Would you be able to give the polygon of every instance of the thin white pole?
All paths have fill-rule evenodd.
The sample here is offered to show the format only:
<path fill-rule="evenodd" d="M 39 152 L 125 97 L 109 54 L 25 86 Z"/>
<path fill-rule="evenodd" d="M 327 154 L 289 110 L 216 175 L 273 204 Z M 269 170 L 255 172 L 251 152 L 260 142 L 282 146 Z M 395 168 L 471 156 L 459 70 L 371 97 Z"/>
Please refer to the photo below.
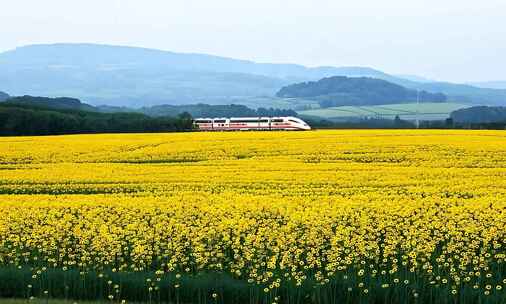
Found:
<path fill-rule="evenodd" d="M 416 115 L 416 128 L 419 129 L 419 89 L 417 89 L 417 98 Z"/>

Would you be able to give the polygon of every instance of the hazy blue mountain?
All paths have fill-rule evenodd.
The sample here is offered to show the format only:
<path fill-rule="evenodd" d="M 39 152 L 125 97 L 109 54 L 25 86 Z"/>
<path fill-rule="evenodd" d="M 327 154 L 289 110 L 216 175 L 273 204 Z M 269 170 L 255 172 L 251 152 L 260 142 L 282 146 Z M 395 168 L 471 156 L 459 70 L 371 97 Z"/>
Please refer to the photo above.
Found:
<path fill-rule="evenodd" d="M 500 89 L 506 89 L 506 81 L 490 81 L 486 82 L 476 82 L 470 83 L 470 85 L 481 88 Z"/>
<path fill-rule="evenodd" d="M 438 93 L 431 93 L 409 89 L 394 83 L 379 79 L 366 77 L 355 77 L 335 76 L 326 78 L 316 81 L 304 82 L 283 87 L 277 94 L 278 97 L 293 98 L 301 98 L 318 101 L 322 108 L 342 106 L 364 106 L 414 102 L 418 100 L 421 102 L 445 102 L 447 98 L 444 94 Z"/>
<path fill-rule="evenodd" d="M 426 83 L 435 82 L 435 81 L 428 78 L 423 77 L 415 75 L 412 75 L 402 74 L 400 75 L 395 75 L 396 77 L 407 80 L 411 81 L 416 82 Z"/>
<path fill-rule="evenodd" d="M 205 101 L 216 103 L 226 103 L 227 99 L 253 96 L 272 95 L 282 86 L 292 81 L 263 76 L 259 74 L 249 74 L 241 73 L 243 61 L 227 59 L 205 55 L 180 54 L 136 48 L 89 45 L 40 45 L 24 47 L 0 54 L 0 83 L 14 94 L 19 95 L 26 94 L 48 96 L 74 96 L 89 103 L 114 105 L 143 106 L 166 103 L 178 104 Z"/>
<path fill-rule="evenodd" d="M 467 84 L 458 84 L 446 82 L 418 82 L 407 80 L 403 80 L 399 81 L 395 80 L 393 82 L 411 89 L 422 90 L 433 93 L 438 92 L 445 94 L 448 98 L 448 101 L 455 102 L 468 103 L 478 105 L 506 105 L 506 89 L 501 89 L 481 88 Z"/>
<path fill-rule="evenodd" d="M 448 83 L 446 82 L 437 82 L 433 83 L 419 83 L 413 86 L 409 85 L 406 87 L 433 92 L 442 92 L 448 96 L 448 101 L 455 102 L 463 102 L 478 105 L 506 105 L 506 90 L 479 88 L 469 85 Z"/>
<path fill-rule="evenodd" d="M 0 102 L 6 100 L 10 97 L 7 93 L 0 91 Z"/>
<path fill-rule="evenodd" d="M 393 77 L 374 69 L 359 67 L 344 67 L 340 68 L 328 67 L 310 68 L 293 64 L 265 64 L 200 54 L 184 54 L 140 48 L 85 44 L 56 44 L 52 45 L 35 45 L 23 47 L 0 54 L 0 83 L 7 89 L 17 95 L 73 96 L 92 104 L 126 105 L 139 107 L 165 103 L 176 104 L 203 102 L 221 104 L 259 96 L 273 96 L 282 86 L 300 81 L 316 79 L 334 75 L 365 76 L 389 79 Z"/>
<path fill-rule="evenodd" d="M 101 71 L 120 70 L 150 67 L 160 69 L 167 68 L 173 70 L 226 73 L 241 73 L 261 75 L 271 77 L 292 79 L 321 78 L 331 75 L 366 76 L 380 78 L 396 78 L 382 72 L 370 68 L 358 67 L 323 67 L 309 68 L 301 65 L 289 64 L 256 63 L 252 61 L 241 60 L 202 54 L 196 54 L 176 53 L 165 51 L 133 47 L 113 46 L 89 44 L 55 44 L 51 45 L 32 45 L 18 48 L 14 50 L 5 52 L 0 55 L 0 64 L 22 66 L 29 68 L 36 66 L 54 69 L 83 68 L 93 68 Z"/>
<path fill-rule="evenodd" d="M 173 104 L 206 103 L 215 104 L 242 103 L 250 105 L 258 97 L 274 97 L 276 92 L 282 87 L 293 83 L 315 80 L 332 76 L 369 77 L 386 80 L 406 87 L 428 91 L 445 93 L 452 100 L 462 99 L 479 104 L 500 104 L 506 102 L 506 90 L 483 89 L 462 85 L 418 82 L 393 76 L 377 70 L 365 67 L 322 67 L 310 68 L 294 64 L 282 64 L 260 63 L 201 54 L 186 54 L 141 48 L 87 44 L 55 44 L 51 45 L 35 45 L 17 48 L 0 54 L 0 86 L 14 95 L 61 96 L 73 96 L 93 105 L 104 104 L 115 106 L 133 106 L 138 107 L 162 104 Z M 270 106 L 263 104 L 257 106 Z"/>

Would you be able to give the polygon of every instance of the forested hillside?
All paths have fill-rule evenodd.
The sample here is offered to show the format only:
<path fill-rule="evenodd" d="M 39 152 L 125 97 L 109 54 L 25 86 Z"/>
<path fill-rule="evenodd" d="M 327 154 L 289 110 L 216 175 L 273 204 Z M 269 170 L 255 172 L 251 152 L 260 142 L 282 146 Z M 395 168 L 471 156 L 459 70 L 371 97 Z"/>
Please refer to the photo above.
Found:
<path fill-rule="evenodd" d="M 180 115 L 177 117 L 163 117 L 155 118 L 139 113 L 106 113 L 90 112 L 81 110 L 65 109 L 25 103 L 18 103 L 10 101 L 0 103 L 0 135 L 43 135 L 88 133 L 139 132 L 162 132 L 190 130 L 192 127 L 192 120 L 190 115 Z"/>
<path fill-rule="evenodd" d="M 356 78 L 352 78 L 341 76 L 325 78 L 315 82 L 307 82 L 299 83 L 284 87 L 277 93 L 277 97 L 292 98 L 303 98 L 318 101 L 321 107 L 331 107 L 351 105 L 375 105 L 414 102 L 418 99 L 422 102 L 445 102 L 447 98 L 444 94 L 438 93 L 429 93 L 425 91 L 418 92 L 384 80 L 365 77 Z"/>
<path fill-rule="evenodd" d="M 24 105 L 30 108 L 45 109 L 68 110 L 74 110 L 91 112 L 112 113 L 139 113 L 154 117 L 159 117 L 166 116 L 175 117 L 184 113 L 188 113 L 194 117 L 236 117 L 259 116 L 297 116 L 296 111 L 273 108 L 258 108 L 257 110 L 249 108 L 243 105 L 234 105 L 236 104 L 224 105 L 194 104 L 186 105 L 162 105 L 149 107 L 137 108 L 106 106 L 93 106 L 82 102 L 78 99 L 66 97 L 55 98 L 26 96 L 12 97 L 7 100 L 8 103 L 18 106 Z"/>
<path fill-rule="evenodd" d="M 23 96 L 15 97 L 11 97 L 7 99 L 8 102 L 13 104 L 20 105 L 24 105 L 37 108 L 46 108 L 66 110 L 98 111 L 95 107 L 81 102 L 79 99 L 66 97 L 53 98 L 43 97 L 37 97 L 25 95 Z"/>
<path fill-rule="evenodd" d="M 478 107 L 474 107 L 463 109 L 458 110 L 451 113 L 451 117 L 455 122 L 462 123 L 506 123 L 506 107 L 494 107 L 480 106 Z"/>
<path fill-rule="evenodd" d="M 259 108 L 255 110 L 242 105 L 210 105 L 206 104 L 184 105 L 177 106 L 165 105 L 137 109 L 122 107 L 112 107 L 108 106 L 96 107 L 83 103 L 79 99 L 65 97 L 57 98 L 25 96 L 13 97 L 0 103 L 0 135 L 41 135 L 79 133 L 130 132 L 162 132 L 192 130 L 192 117 L 236 117 L 259 116 L 297 116 L 296 112 L 289 110 Z"/>

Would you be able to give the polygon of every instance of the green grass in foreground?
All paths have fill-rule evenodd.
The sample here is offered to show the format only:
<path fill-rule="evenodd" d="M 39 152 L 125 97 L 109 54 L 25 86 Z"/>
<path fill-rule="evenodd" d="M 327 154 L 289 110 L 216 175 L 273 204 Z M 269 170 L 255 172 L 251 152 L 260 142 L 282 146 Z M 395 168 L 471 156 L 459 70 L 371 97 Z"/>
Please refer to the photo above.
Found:
<path fill-rule="evenodd" d="M 0 297 L 0 304 L 28 304 L 26 303 L 33 304 L 47 304 L 45 303 L 54 304 L 71 304 L 75 303 L 84 304 L 91 304 L 108 303 L 104 301 L 96 301 L 92 302 L 86 301 L 75 301 L 67 300 L 47 299 L 49 300 L 43 299 L 36 299 L 32 300 L 24 299 L 1 299 Z"/>
<path fill-rule="evenodd" d="M 81 272 L 75 268 L 64 271 L 60 269 L 48 268 L 34 278 L 32 270 L 27 267 L 16 268 L 0 267 L 0 304 L 35 304 L 99 303 L 120 304 L 124 300 L 129 304 L 138 303 L 161 304 L 261 304 L 283 303 L 290 304 L 321 303 L 328 304 L 389 304 L 394 303 L 417 304 L 433 303 L 442 304 L 504 304 L 504 295 L 498 290 L 485 297 L 481 291 L 462 286 L 458 295 L 453 296 L 449 295 L 449 286 L 433 287 L 422 277 L 413 272 L 401 269 L 399 281 L 390 288 L 384 288 L 376 279 L 367 279 L 357 276 L 357 268 L 350 268 L 345 276 L 341 275 L 331 279 L 326 285 L 318 286 L 310 278 L 300 286 L 288 281 L 275 290 L 267 292 L 260 285 L 252 284 L 232 277 L 226 273 L 215 272 L 177 275 L 171 273 L 158 276 L 151 271 L 129 272 L 115 272 L 104 270 L 100 272 Z M 365 293 L 354 287 L 361 283 L 367 284 L 369 292 Z M 503 278 L 503 264 L 493 271 Z"/>

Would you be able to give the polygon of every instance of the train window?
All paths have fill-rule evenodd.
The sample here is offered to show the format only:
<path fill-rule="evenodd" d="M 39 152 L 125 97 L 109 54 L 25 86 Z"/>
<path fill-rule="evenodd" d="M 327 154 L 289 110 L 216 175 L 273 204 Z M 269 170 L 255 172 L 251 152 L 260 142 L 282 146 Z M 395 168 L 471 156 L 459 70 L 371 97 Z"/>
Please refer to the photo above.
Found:
<path fill-rule="evenodd" d="M 300 122 L 293 120 L 289 119 L 290 122 L 299 123 L 300 123 Z"/>
<path fill-rule="evenodd" d="M 261 119 L 263 120 L 259 120 L 259 122 L 264 123 L 266 123 L 270 121 L 266 119 Z"/>
<path fill-rule="evenodd" d="M 225 120 L 214 120 L 214 123 L 224 123 L 227 121 Z"/>
<path fill-rule="evenodd" d="M 270 122 L 283 122 L 283 119 L 274 119 Z"/>
<path fill-rule="evenodd" d="M 199 123 L 212 123 L 212 121 L 210 120 L 197 120 L 194 122 Z"/>

